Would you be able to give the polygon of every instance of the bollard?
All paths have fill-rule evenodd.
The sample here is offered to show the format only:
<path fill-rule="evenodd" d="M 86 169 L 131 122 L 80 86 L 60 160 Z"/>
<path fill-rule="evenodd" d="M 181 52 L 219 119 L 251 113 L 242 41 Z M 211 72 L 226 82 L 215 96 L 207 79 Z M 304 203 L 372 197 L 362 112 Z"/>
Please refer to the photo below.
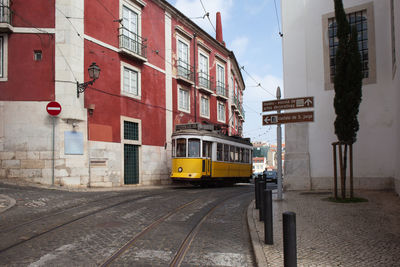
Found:
<path fill-rule="evenodd" d="M 260 182 L 259 180 L 259 217 L 260 221 L 264 221 L 264 210 L 265 200 L 264 202 L 265 197 L 264 196 L 265 182 L 261 180 Z"/>
<path fill-rule="evenodd" d="M 259 179 L 257 178 L 255 178 L 255 208 L 258 209 L 259 209 L 259 192 L 258 194 L 259 187 L 259 183 L 258 185 Z"/>
<path fill-rule="evenodd" d="M 269 245 L 273 245 L 273 219 L 272 198 L 272 190 L 268 189 L 264 189 L 264 201 L 265 205 L 264 208 L 265 212 L 264 219 L 265 217 L 264 223 L 265 243 Z"/>
<path fill-rule="evenodd" d="M 283 238 L 284 260 L 284 267 L 293 267 L 297 266 L 297 255 L 296 232 L 296 214 L 293 212 L 284 212 L 283 215 Z"/>

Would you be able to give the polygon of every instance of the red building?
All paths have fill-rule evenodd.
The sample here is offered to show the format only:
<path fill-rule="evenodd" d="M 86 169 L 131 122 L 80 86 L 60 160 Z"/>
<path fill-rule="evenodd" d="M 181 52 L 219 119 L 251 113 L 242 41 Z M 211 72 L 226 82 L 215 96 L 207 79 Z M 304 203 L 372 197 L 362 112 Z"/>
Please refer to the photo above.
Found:
<path fill-rule="evenodd" d="M 152 184 L 169 183 L 171 135 L 176 124 L 192 122 L 219 124 L 231 135 L 240 135 L 245 115 L 241 105 L 244 83 L 234 53 L 225 47 L 222 36 L 222 27 L 218 13 L 216 38 L 209 35 L 167 2 L 162 0 L 131 0 L 109 1 L 85 0 L 57 0 L 39 4 L 33 0 L 0 0 L 0 41 L 1 53 L 0 98 L 0 177 L 29 179 L 41 183 L 52 183 L 73 186 L 118 186 L 126 184 Z M 62 113 L 54 119 L 47 115 L 45 108 L 49 101 L 58 101 L 62 107 Z M 99 79 L 82 87 L 83 81 L 92 81 L 87 70 L 94 62 L 101 68 Z M 52 125 L 55 121 L 54 158 L 52 142 Z M 77 86 L 84 92 L 77 93 Z"/>

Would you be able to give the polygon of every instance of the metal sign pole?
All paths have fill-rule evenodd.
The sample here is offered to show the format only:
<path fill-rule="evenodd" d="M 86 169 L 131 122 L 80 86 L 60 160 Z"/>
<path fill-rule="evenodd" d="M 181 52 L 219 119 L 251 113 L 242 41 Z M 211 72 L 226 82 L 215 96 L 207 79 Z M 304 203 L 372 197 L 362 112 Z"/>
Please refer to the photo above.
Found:
<path fill-rule="evenodd" d="M 54 181 L 55 163 L 55 123 L 56 117 L 54 116 L 52 116 L 52 132 L 53 130 L 52 137 L 52 186 L 54 186 Z"/>
<path fill-rule="evenodd" d="M 277 181 L 278 193 L 278 197 L 277 195 L 278 200 L 282 200 L 282 140 L 281 123 L 278 123 L 277 126 L 277 149 L 278 177 Z M 281 93 L 279 85 L 277 88 L 276 96 L 278 100 L 281 98 Z M 282 112 L 279 110 L 276 112 L 279 114 Z"/>

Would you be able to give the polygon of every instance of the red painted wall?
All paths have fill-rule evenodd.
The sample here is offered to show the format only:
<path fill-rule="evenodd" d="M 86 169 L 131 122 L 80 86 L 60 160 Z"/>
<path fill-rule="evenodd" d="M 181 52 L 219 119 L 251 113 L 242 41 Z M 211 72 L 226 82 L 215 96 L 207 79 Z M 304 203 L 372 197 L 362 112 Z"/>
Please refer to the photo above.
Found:
<path fill-rule="evenodd" d="M 42 1 L 34 0 L 12 0 L 11 8 L 14 13 L 12 23 L 14 27 L 25 27 L 48 28 L 55 28 L 55 0 L 40 0 Z"/>
<path fill-rule="evenodd" d="M 0 100 L 19 101 L 47 101 L 54 100 L 54 70 L 55 62 L 54 58 L 55 42 L 53 34 L 19 34 L 13 33 L 8 35 L 8 81 L 4 82 L 0 82 Z M 42 61 L 34 61 L 34 50 L 42 50 Z"/>
<path fill-rule="evenodd" d="M 118 53 L 98 45 L 85 39 L 85 68 L 95 61 L 100 66 L 101 70 L 100 78 L 96 81 L 94 85 L 88 88 L 85 93 L 85 105 L 95 104 L 95 109 L 93 115 L 89 116 L 89 130 L 106 130 L 107 134 L 103 134 L 89 133 L 89 139 L 95 141 L 121 142 L 120 121 L 120 115 L 142 120 L 142 145 L 164 146 L 166 138 L 165 133 L 165 75 L 157 70 L 147 66 L 132 59 L 122 56 Z M 120 76 L 121 61 L 126 62 L 140 69 L 141 69 L 141 98 L 140 100 L 121 95 L 121 74 Z M 89 80 L 88 74 L 86 74 L 85 80 Z"/>

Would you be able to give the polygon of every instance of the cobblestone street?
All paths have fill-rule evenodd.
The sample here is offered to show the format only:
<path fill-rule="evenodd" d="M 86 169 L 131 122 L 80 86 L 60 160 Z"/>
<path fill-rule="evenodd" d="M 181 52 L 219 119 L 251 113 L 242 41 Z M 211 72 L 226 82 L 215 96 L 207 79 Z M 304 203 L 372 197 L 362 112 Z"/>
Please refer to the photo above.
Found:
<path fill-rule="evenodd" d="M 73 192 L 25 187 L 0 185 L 0 193 L 16 200 L 15 206 L 0 214 L 0 263 L 9 266 L 106 266 L 112 265 L 139 266 L 167 266 L 174 261 L 183 266 L 254 266 L 246 220 L 246 211 L 252 197 L 253 187 L 248 185 L 220 188 L 168 187 L 159 187 L 102 192 Z"/>
<path fill-rule="evenodd" d="M 259 266 L 283 266 L 282 213 L 286 211 L 292 211 L 296 213 L 297 248 L 298 266 L 335 266 L 362 267 L 369 266 L 373 267 L 380 266 L 384 267 L 393 266 L 399 266 L 400 260 L 400 198 L 392 192 L 378 191 L 360 191 L 355 195 L 370 200 L 364 203 L 349 203 L 345 204 L 333 203 L 325 200 L 330 194 L 306 192 L 285 192 L 283 201 L 276 201 L 276 194 L 273 194 L 273 213 L 274 245 L 264 245 L 264 224 L 259 221 L 258 210 L 254 210 L 254 203 L 249 207 L 250 217 L 256 227 L 256 242 L 261 246 L 262 252 L 258 254 Z"/>

